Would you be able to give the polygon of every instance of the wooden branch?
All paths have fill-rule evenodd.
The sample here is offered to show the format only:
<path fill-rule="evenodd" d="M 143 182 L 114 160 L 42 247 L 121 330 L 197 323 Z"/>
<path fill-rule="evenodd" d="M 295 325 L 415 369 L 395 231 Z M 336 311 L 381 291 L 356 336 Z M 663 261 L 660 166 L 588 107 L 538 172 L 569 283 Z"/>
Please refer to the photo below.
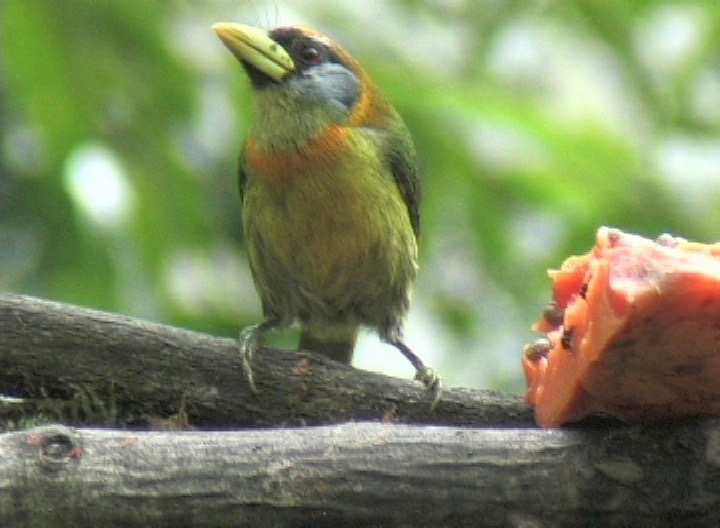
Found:
<path fill-rule="evenodd" d="M 266 350 L 255 361 L 259 394 L 248 391 L 233 341 L 84 309 L 15 295 L 0 295 L 0 394 L 25 398 L 19 401 L 0 397 L 0 425 L 39 413 L 73 423 L 102 423 L 216 428 L 237 425 L 324 423 L 357 420 L 376 421 L 323 427 L 222 432 L 127 432 L 51 426 L 0 435 L 0 526 L 345 526 L 720 526 L 720 421 L 648 426 L 628 426 L 597 420 L 565 430 L 456 428 L 448 425 L 531 426 L 531 411 L 519 398 L 487 391 L 447 390 L 437 408 L 430 413 L 431 395 L 414 383 L 357 370 L 310 354 Z M 445 423 L 444 428 L 379 422 Z"/>
<path fill-rule="evenodd" d="M 28 398 L 24 403 L 3 404 L 0 400 L 0 423 L 38 414 L 69 424 L 90 424 L 157 425 L 159 420 L 165 426 L 190 424 L 197 427 L 212 428 L 244 425 L 317 424 L 367 420 L 506 427 L 533 424 L 532 413 L 519 396 L 487 391 L 460 389 L 446 389 L 438 406 L 430 413 L 432 395 L 418 383 L 363 371 L 312 354 L 266 349 L 256 355 L 254 363 L 258 394 L 250 392 L 243 376 L 235 341 L 73 306 L 16 295 L 0 294 L 0 394 Z"/>
<path fill-rule="evenodd" d="M 72 430 L 59 425 L 0 436 L 0 526 L 254 526 L 404 526 L 408 527 L 471 526 L 540 526 L 567 527 L 658 526 L 720 526 L 720 423 L 646 427 L 634 426 L 572 430 L 501 430 L 357 423 L 323 427 L 229 432 L 143 433 L 101 430 Z"/>

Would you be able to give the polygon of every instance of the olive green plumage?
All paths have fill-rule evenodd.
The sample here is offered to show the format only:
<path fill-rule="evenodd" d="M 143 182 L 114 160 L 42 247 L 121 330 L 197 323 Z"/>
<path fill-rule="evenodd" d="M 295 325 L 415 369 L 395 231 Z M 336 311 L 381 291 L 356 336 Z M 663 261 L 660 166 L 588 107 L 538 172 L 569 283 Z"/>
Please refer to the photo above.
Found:
<path fill-rule="evenodd" d="M 301 348 L 324 352 L 337 360 L 350 362 L 359 324 L 376 328 L 383 339 L 393 340 L 399 337 L 401 324 L 409 306 L 411 287 L 416 274 L 417 242 L 410 215 L 392 168 L 393 159 L 402 159 L 406 170 L 414 169 L 414 150 L 401 134 L 407 134 L 403 126 L 388 130 L 353 128 L 346 146 L 334 153 L 335 161 L 323 167 L 310 167 L 306 173 L 293 175 L 287 181 L 275 182 L 256 176 L 246 162 L 241 165 L 241 186 L 243 190 L 243 222 L 253 275 L 266 317 L 277 318 L 283 325 L 298 320 L 301 326 Z M 404 152 L 395 151 L 394 145 L 402 145 Z M 408 173 L 405 178 L 414 178 L 414 174 Z"/>
<path fill-rule="evenodd" d="M 419 187 L 415 172 L 415 149 L 405 124 L 353 58 L 325 37 L 306 29 L 280 27 L 266 34 L 246 26 L 223 24 L 214 29 L 242 63 L 256 91 L 256 115 L 240 158 L 240 184 L 243 225 L 254 282 L 262 303 L 264 321 L 242 331 L 239 344 L 247 377 L 253 386 L 251 358 L 266 331 L 298 322 L 301 329 L 300 348 L 325 354 L 344 363 L 351 360 L 359 327 L 375 328 L 381 339 L 397 347 L 415 366 L 418 378 L 433 389 L 439 389 L 439 378 L 402 341 L 402 325 L 409 306 L 417 265 L 417 239 L 419 232 Z"/>

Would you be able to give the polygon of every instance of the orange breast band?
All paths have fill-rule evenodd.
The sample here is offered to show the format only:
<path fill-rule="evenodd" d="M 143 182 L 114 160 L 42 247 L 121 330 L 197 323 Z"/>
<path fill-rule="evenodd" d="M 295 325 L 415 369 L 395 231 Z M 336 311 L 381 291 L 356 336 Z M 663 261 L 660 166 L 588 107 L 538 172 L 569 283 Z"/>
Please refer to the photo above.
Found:
<path fill-rule="evenodd" d="M 293 177 L 298 174 L 307 173 L 309 169 L 327 166 L 337 159 L 341 150 L 345 147 L 350 130 L 346 127 L 332 125 L 326 127 L 320 135 L 302 144 L 298 148 L 284 151 L 268 151 L 259 146 L 252 137 L 248 139 L 245 148 L 246 161 L 256 170 L 259 176 L 280 183 Z"/>

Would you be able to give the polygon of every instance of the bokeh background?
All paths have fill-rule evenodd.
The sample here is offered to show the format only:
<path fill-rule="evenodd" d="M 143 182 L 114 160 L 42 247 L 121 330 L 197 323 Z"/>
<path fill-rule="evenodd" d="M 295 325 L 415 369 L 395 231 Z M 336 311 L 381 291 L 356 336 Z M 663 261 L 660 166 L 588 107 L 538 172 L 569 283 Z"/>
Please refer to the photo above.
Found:
<path fill-rule="evenodd" d="M 236 185 L 236 154 L 252 117 L 252 94 L 238 64 L 209 29 L 213 22 L 232 21 L 264 26 L 304 23 L 338 39 L 360 60 L 407 121 L 418 147 L 423 185 L 421 271 L 406 332 L 408 343 L 429 363 L 439 368 L 448 384 L 521 391 L 524 384 L 520 367 L 522 345 L 535 337 L 529 328 L 550 297 L 546 269 L 559 266 L 566 256 L 590 249 L 597 226 L 610 225 L 653 237 L 664 231 L 702 241 L 717 240 L 720 218 L 720 1 L 576 0 L 509 2 L 505 0 L 292 1 L 6 0 L 0 3 L 0 290 L 35 295 L 227 336 L 261 318 L 245 255 Z M 355 365 L 400 376 L 413 376 L 404 359 L 370 334 L 361 339 Z M 293 344 L 291 333 L 274 338 L 273 344 Z"/>

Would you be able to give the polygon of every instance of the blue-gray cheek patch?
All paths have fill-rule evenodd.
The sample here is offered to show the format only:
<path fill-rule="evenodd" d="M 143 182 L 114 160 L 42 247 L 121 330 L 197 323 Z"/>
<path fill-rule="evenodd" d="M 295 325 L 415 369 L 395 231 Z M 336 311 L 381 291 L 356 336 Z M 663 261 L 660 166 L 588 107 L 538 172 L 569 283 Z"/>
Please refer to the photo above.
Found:
<path fill-rule="evenodd" d="M 338 63 L 327 62 L 310 68 L 291 81 L 295 88 L 312 102 L 321 102 L 325 101 L 342 108 L 337 109 L 347 113 L 357 101 L 360 94 L 360 80 L 349 70 Z"/>

